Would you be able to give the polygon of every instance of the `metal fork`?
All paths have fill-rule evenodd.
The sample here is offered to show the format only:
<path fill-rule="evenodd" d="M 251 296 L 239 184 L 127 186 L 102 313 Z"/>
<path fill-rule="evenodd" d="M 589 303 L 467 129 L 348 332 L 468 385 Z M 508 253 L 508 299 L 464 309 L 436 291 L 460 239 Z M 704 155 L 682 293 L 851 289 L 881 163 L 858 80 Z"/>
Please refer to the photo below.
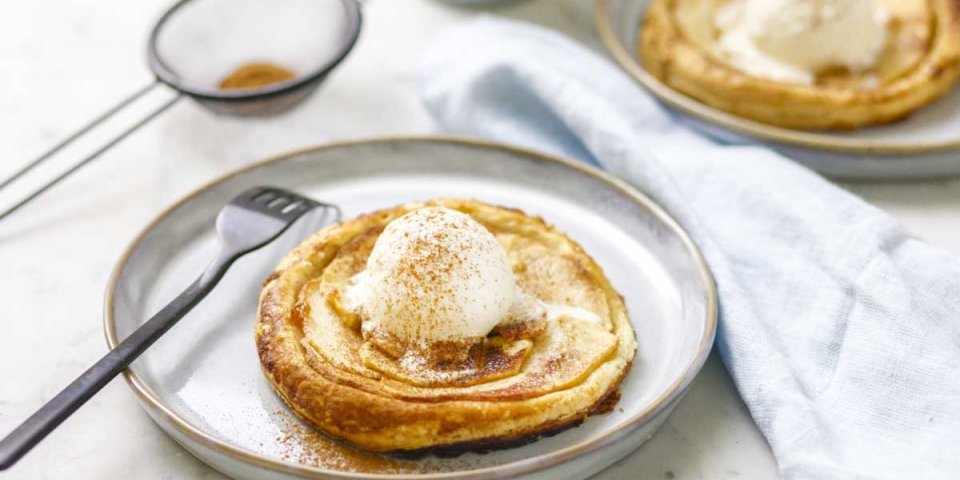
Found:
<path fill-rule="evenodd" d="M 120 373 L 209 293 L 238 258 L 273 241 L 304 214 L 319 206 L 332 209 L 338 222 L 342 214 L 337 206 L 315 201 L 278 188 L 260 187 L 245 192 L 235 198 L 219 212 L 216 223 L 219 246 L 218 254 L 201 275 L 177 297 L 9 434 L 0 441 L 0 471 L 10 467 L 95 394 Z"/>

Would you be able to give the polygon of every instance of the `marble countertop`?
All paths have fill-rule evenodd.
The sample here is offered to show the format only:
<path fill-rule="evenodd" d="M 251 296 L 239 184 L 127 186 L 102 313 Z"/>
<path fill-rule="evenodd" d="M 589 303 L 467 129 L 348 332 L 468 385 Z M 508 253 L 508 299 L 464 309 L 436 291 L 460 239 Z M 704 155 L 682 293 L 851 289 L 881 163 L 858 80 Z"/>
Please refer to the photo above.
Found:
<path fill-rule="evenodd" d="M 0 225 L 0 301 L 4 305 L 0 347 L 0 432 L 7 432 L 105 352 L 101 321 L 103 288 L 119 254 L 147 222 L 174 200 L 221 174 L 262 157 L 330 140 L 391 134 L 423 134 L 437 131 L 414 91 L 413 70 L 419 52 L 437 30 L 453 22 L 484 12 L 532 21 L 561 30 L 598 49 L 589 0 L 532 0 L 502 3 L 488 8 L 459 7 L 425 0 L 373 0 L 365 3 L 365 28 L 355 51 L 306 104 L 280 118 L 254 120 L 217 117 L 190 101 L 183 101 L 82 171 Z M 37 0 L 9 3 L 0 19 L 0 131 L 3 139 L 0 178 L 60 139 L 111 103 L 152 80 L 145 63 L 145 39 L 154 20 L 166 9 L 171 0 L 81 0 Z M 602 479 L 679 479 L 768 478 L 775 475 L 776 465 L 767 445 L 750 418 L 721 362 L 713 355 L 686 398 L 654 438 L 636 452 L 598 475 Z M 124 382 L 116 379 L 4 477 L 98 479 L 224 478 L 174 443 L 143 413 Z M 891 213 L 924 238 L 951 251 L 960 251 L 960 180 L 897 184 L 844 184 L 847 188 Z M 159 90 L 83 142 L 53 160 L 46 174 L 93 149 L 98 142 L 172 94 Z M 5 204 L 27 185 L 0 195 L 0 206 Z"/>

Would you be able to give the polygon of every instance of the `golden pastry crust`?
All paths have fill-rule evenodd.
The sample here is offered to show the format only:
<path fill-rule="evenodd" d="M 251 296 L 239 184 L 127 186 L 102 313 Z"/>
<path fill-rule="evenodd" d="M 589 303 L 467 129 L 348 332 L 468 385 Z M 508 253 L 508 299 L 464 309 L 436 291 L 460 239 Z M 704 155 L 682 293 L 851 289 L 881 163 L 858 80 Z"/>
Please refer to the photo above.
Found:
<path fill-rule="evenodd" d="M 844 71 L 828 72 L 819 75 L 813 84 L 791 84 L 762 79 L 746 74 L 727 63 L 715 49 L 716 32 L 713 22 L 716 10 L 727 0 L 653 0 L 646 14 L 638 39 L 638 49 L 645 69 L 667 85 L 706 104 L 731 113 L 767 124 L 796 129 L 852 129 L 895 121 L 903 118 L 946 93 L 960 76 L 960 0 L 882 0 L 891 12 L 890 39 L 876 67 L 869 71 L 854 73 Z"/>
<path fill-rule="evenodd" d="M 619 397 L 619 385 L 634 357 L 636 341 L 622 300 L 594 261 L 575 242 L 541 220 L 518 211 L 470 200 L 445 199 L 403 205 L 323 228 L 287 255 L 263 286 L 255 332 L 258 353 L 268 382 L 293 411 L 323 432 L 371 452 L 452 453 L 508 447 L 577 425 L 593 413 L 608 411 Z M 561 317 L 543 329 L 530 329 L 534 338 L 494 337 L 489 340 L 508 354 L 526 348 L 521 366 L 504 361 L 504 367 L 479 380 L 475 378 L 438 385 L 410 382 L 392 373 L 389 356 L 371 353 L 360 332 L 359 321 L 339 305 L 339 293 L 351 276 L 363 269 L 374 242 L 388 222 L 408 212 L 431 204 L 465 212 L 492 232 L 507 252 L 521 289 L 543 300 L 587 309 L 601 316 L 601 324 Z"/>

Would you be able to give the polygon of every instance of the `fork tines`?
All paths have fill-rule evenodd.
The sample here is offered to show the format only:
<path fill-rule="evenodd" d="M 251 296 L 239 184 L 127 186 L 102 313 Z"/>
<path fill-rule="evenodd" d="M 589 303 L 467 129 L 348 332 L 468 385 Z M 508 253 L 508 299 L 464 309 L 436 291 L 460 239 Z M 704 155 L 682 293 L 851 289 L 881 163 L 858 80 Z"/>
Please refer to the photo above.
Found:
<path fill-rule="evenodd" d="M 321 206 L 332 209 L 336 212 L 337 222 L 342 217 L 338 206 L 323 202 L 319 202 L 276 187 L 257 187 L 235 198 L 231 203 L 249 209 L 274 216 L 284 217 L 297 216 L 308 210 Z"/>

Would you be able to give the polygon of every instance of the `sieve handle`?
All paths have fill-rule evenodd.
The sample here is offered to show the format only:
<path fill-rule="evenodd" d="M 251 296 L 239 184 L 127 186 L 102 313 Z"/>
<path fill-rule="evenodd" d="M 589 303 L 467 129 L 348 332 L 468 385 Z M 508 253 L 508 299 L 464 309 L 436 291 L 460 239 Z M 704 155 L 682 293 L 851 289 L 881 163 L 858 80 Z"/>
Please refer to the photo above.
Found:
<path fill-rule="evenodd" d="M 148 84 L 124 98 L 118 103 L 99 115 L 75 132 L 61 141 L 38 157 L 28 163 L 14 174 L 0 182 L 0 190 L 4 189 L 69 145 L 83 136 L 91 130 L 151 91 L 160 83 L 157 79 Z M 177 92 L 177 95 L 119 134 L 102 147 L 84 158 L 13 205 L 0 213 L 0 220 L 4 219 L 67 177 L 88 164 L 112 147 L 173 105 L 183 95 Z"/>

